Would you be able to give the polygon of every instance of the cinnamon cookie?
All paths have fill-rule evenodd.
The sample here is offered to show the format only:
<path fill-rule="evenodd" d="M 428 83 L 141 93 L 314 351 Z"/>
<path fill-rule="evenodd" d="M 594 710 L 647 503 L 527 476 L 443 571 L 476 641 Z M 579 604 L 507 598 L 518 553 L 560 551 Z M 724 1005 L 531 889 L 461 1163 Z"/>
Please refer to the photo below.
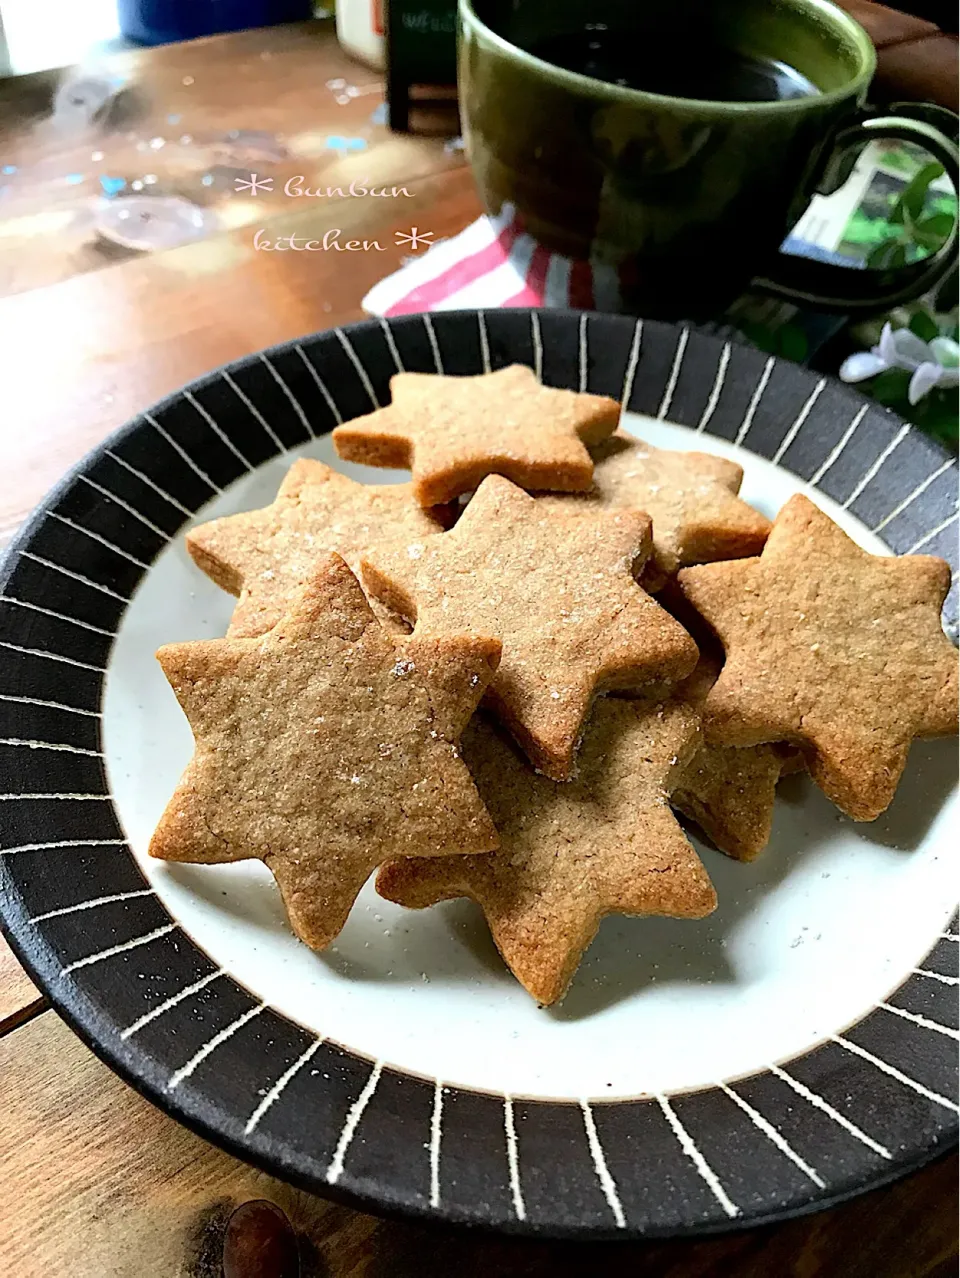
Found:
<path fill-rule="evenodd" d="M 195 733 L 196 751 L 160 821 L 149 847 L 151 856 L 180 862 L 217 863 L 259 857 L 275 875 L 294 932 L 311 947 L 322 950 L 337 935 L 370 871 L 386 859 L 400 855 L 432 856 L 485 851 L 499 846 L 496 831 L 459 754 L 458 739 L 497 666 L 500 646 L 496 640 L 468 636 L 396 639 L 377 623 L 352 572 L 338 555 L 323 560 L 286 615 L 264 636 L 171 644 L 159 650 L 159 660 Z"/>
<path fill-rule="evenodd" d="M 578 497 L 545 498 L 564 506 L 611 509 L 633 508 L 648 513 L 653 521 L 653 553 L 642 580 L 647 589 L 657 590 L 684 565 L 738 558 L 759 554 L 770 531 L 770 521 L 737 496 L 744 476 L 741 465 L 710 453 L 663 450 L 620 431 L 591 450 L 594 461 L 593 491 Z"/>
<path fill-rule="evenodd" d="M 705 733 L 713 744 L 748 746 L 784 739 L 802 746 L 812 777 L 832 801 L 855 820 L 873 820 L 892 801 L 913 737 L 953 733 L 957 729 L 958 655 L 941 629 L 941 608 L 951 580 L 947 563 L 931 556 L 879 557 L 865 552 L 806 497 L 797 494 L 782 507 L 761 557 L 684 569 L 678 577 L 682 591 L 721 638 L 727 662 L 703 705 Z"/>
<path fill-rule="evenodd" d="M 727 747 L 703 744 L 681 773 L 671 797 L 672 805 L 699 826 L 719 850 L 736 859 L 746 861 L 754 860 L 769 842 L 777 784 L 781 776 L 804 768 L 800 751 L 782 744 L 771 743 L 745 747 Z M 703 705 L 720 672 L 722 660 L 701 650 L 701 657 L 695 672 L 679 686 L 676 693 L 697 710 Z"/>
<path fill-rule="evenodd" d="M 475 631 L 498 636 L 503 642 L 503 659 L 486 701 L 522 745 L 536 767 L 559 781 L 571 777 L 579 734 L 592 699 L 598 691 L 669 685 L 693 670 L 698 649 L 686 632 L 637 585 L 633 573 L 649 551 L 650 519 L 636 511 L 599 511 L 591 519 L 550 510 L 502 477 L 487 477 L 452 531 L 428 539 L 378 547 L 362 558 L 361 573 L 365 589 L 416 625 L 416 634 L 452 634 Z"/>
<path fill-rule="evenodd" d="M 391 861 L 382 867 L 376 883 L 380 894 L 400 904 L 419 909 L 453 897 L 470 896 L 482 907 L 502 957 L 526 989 L 541 1004 L 551 1004 L 563 995 L 603 916 L 612 913 L 699 918 L 715 909 L 716 897 L 706 871 L 679 826 L 667 801 L 675 780 L 698 746 L 697 713 L 681 702 L 652 703 L 607 698 L 595 706 L 581 754 L 579 779 L 562 785 L 535 774 L 508 741 L 478 715 L 463 736 L 464 755 L 501 836 L 501 850 L 487 855 Z"/>
<path fill-rule="evenodd" d="M 542 386 L 530 368 L 517 364 L 482 376 L 456 377 L 400 372 L 391 379 L 391 405 L 337 427 L 332 434 L 339 457 L 372 465 L 411 469 L 416 499 L 427 508 L 475 489 L 486 476 L 499 473 L 524 488 L 570 491 L 589 489 L 594 467 L 585 445 L 597 443 L 615 431 L 621 406 L 610 398 Z"/>
<path fill-rule="evenodd" d="M 321 462 L 301 458 L 293 464 L 280 486 L 276 499 L 268 507 L 208 521 L 186 533 L 187 549 L 198 566 L 221 588 L 240 597 L 227 632 L 232 636 L 258 636 L 271 628 L 288 609 L 302 585 L 327 553 L 336 551 L 354 568 L 360 552 L 379 538 L 425 537 L 444 528 L 438 513 L 425 511 L 414 501 L 410 484 L 368 485 L 358 483 Z"/>

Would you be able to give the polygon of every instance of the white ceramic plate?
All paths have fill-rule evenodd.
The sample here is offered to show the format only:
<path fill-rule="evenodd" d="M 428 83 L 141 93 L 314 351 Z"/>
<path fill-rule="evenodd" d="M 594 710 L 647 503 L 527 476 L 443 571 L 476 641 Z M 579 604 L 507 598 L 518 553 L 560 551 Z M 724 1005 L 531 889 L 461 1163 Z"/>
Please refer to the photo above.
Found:
<path fill-rule="evenodd" d="M 744 465 L 743 497 L 771 517 L 793 492 L 804 491 L 873 554 L 919 549 L 956 558 L 956 466 L 929 441 L 847 390 L 800 369 L 674 326 L 568 313 L 501 312 L 422 316 L 330 333 L 243 362 L 174 397 L 97 449 L 45 504 L 8 558 L 0 619 L 7 658 L 0 694 L 2 788 L 12 794 L 79 796 L 7 800 L 1 864 L 3 913 L 15 947 L 67 1017 L 123 1075 L 171 1112 L 239 1153 L 307 1184 L 378 1206 L 519 1230 L 592 1236 L 695 1231 L 767 1219 L 828 1203 L 922 1162 L 956 1139 L 956 881 L 951 834 L 958 826 L 955 743 L 920 742 L 889 812 L 868 826 L 844 819 L 804 777 L 783 782 L 771 845 L 755 864 L 740 864 L 697 845 L 718 891 L 719 909 L 701 922 L 608 918 L 561 1005 L 541 1010 L 504 969 L 477 908 L 463 900 L 412 913 L 379 898 L 368 883 L 334 948 L 315 955 L 291 935 L 271 876 L 258 861 L 211 867 L 161 864 L 145 856 L 150 834 L 192 750 L 191 733 L 152 654 L 161 643 L 223 634 L 233 602 L 195 569 L 182 544 L 183 524 L 268 504 L 293 456 L 315 456 L 362 480 L 384 483 L 385 473 L 337 461 L 328 429 L 385 398 L 396 368 L 463 373 L 517 361 L 534 365 L 548 383 L 624 396 L 626 429 L 661 447 L 715 451 Z"/>

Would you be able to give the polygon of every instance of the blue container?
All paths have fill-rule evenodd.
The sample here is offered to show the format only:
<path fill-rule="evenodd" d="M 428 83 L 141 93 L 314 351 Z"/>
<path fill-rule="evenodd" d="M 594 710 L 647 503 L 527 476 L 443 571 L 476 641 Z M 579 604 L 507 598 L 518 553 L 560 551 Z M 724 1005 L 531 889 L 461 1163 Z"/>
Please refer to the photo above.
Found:
<path fill-rule="evenodd" d="M 139 44 L 156 45 L 220 33 L 308 19 L 313 14 L 313 0 L 118 0 L 118 15 L 121 32 L 126 38 Z"/>

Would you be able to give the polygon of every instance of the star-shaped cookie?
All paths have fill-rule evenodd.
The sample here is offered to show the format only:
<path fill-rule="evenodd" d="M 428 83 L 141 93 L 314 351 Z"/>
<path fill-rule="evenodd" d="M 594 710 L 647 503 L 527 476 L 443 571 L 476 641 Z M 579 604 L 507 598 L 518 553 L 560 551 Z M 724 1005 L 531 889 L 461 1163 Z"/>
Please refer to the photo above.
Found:
<path fill-rule="evenodd" d="M 940 611 L 950 583 L 949 565 L 929 556 L 879 557 L 865 552 L 806 497 L 797 494 L 782 507 L 761 557 L 684 569 L 678 578 L 685 597 L 708 621 L 723 643 L 727 661 L 703 708 L 706 736 L 715 743 L 745 746 L 784 739 L 802 746 L 812 777 L 834 803 L 855 820 L 873 820 L 891 802 L 913 738 L 957 731 L 958 656 L 941 629 Z"/>
<path fill-rule="evenodd" d="M 481 852 L 498 846 L 496 831 L 459 754 L 458 738 L 497 666 L 499 642 L 469 635 L 399 639 L 385 632 L 373 616 L 356 579 L 339 555 L 325 557 L 286 615 L 265 636 L 170 644 L 157 655 L 194 732 L 196 751 L 154 833 L 149 854 L 167 860 L 202 863 L 261 858 L 275 876 L 295 933 L 311 947 L 321 950 L 338 934 L 368 874 L 388 857 Z"/>
<path fill-rule="evenodd" d="M 571 776 L 578 737 L 592 699 L 598 691 L 670 684 L 693 670 L 698 650 L 684 629 L 636 584 L 633 570 L 649 550 L 649 518 L 635 511 L 598 511 L 593 519 L 550 511 L 505 478 L 492 476 L 485 479 L 453 530 L 425 539 L 376 548 L 361 558 L 364 588 L 416 625 L 415 634 L 478 632 L 498 636 L 503 642 L 503 659 L 486 700 L 524 748 L 535 766 L 559 781 Z"/>
<path fill-rule="evenodd" d="M 639 509 L 649 514 L 653 522 L 653 554 L 645 569 L 644 584 L 650 589 L 658 589 L 684 565 L 758 555 L 770 531 L 770 521 L 737 496 L 743 477 L 742 467 L 727 459 L 707 453 L 663 450 L 620 431 L 591 450 L 594 460 L 594 490 L 582 496 L 544 499 L 566 505 L 584 504 L 590 507 Z"/>
<path fill-rule="evenodd" d="M 310 459 L 298 459 L 285 476 L 274 502 L 264 508 L 208 521 L 186 533 L 187 549 L 196 563 L 218 586 L 239 597 L 227 634 L 238 637 L 259 635 L 270 629 L 288 609 L 298 590 L 327 552 L 338 552 L 354 568 L 359 552 L 378 538 L 424 537 L 443 528 L 441 520 L 414 502 L 410 484 L 369 485 L 358 483 L 321 462 Z"/>
<path fill-rule="evenodd" d="M 503 958 L 521 983 L 542 1004 L 554 1003 L 564 993 L 603 916 L 611 913 L 699 918 L 714 910 L 717 898 L 704 867 L 678 825 L 667 800 L 673 779 L 698 745 L 697 713 L 678 701 L 658 703 L 607 698 L 595 707 L 584 743 L 578 780 L 563 785 L 535 774 L 508 741 L 478 715 L 463 736 L 464 755 L 500 833 L 501 849 L 489 855 L 390 861 L 378 873 L 377 891 L 399 904 L 419 908 L 466 895 L 480 904 Z"/>
<path fill-rule="evenodd" d="M 376 466 L 411 468 L 415 498 L 426 507 L 448 502 L 462 493 L 474 490 L 488 474 L 502 474 L 523 488 L 569 491 L 590 489 L 594 467 L 585 445 L 597 443 L 615 431 L 621 406 L 610 398 L 542 386 L 530 368 L 514 365 L 486 375 L 457 377 L 400 372 L 391 379 L 392 404 L 334 429 L 333 438 L 339 457 Z"/>
<path fill-rule="evenodd" d="M 777 785 L 782 775 L 803 769 L 801 752 L 782 744 L 770 743 L 744 747 L 729 747 L 703 744 L 678 776 L 671 798 L 672 806 L 698 825 L 717 848 L 735 859 L 746 861 L 754 860 L 769 842 Z M 694 673 L 678 687 L 676 695 L 697 710 L 702 706 L 719 675 L 722 663 L 721 659 L 701 649 L 701 656 Z"/>

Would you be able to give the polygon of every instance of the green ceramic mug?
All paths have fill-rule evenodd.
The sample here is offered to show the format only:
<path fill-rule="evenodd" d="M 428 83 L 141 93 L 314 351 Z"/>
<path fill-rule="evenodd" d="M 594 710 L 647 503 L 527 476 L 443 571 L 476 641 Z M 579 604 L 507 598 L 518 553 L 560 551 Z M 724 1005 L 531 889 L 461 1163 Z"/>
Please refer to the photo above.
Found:
<path fill-rule="evenodd" d="M 858 270 L 780 253 L 779 247 L 815 192 L 831 193 L 847 179 L 859 150 L 872 139 L 889 138 L 917 143 L 938 160 L 957 187 L 956 117 L 938 108 L 907 104 L 876 113 L 863 106 L 876 63 L 867 33 L 828 0 L 460 0 L 459 90 L 466 145 L 481 195 L 491 214 L 513 205 L 528 232 L 548 249 L 573 259 L 607 264 L 625 284 L 624 305 L 647 315 L 693 319 L 716 315 L 749 285 L 818 308 L 849 312 L 883 310 L 926 293 L 955 267 L 957 230 L 936 254 L 893 270 Z M 809 89 L 801 96 L 762 100 L 714 100 L 689 93 L 723 82 L 727 57 L 739 66 L 744 58 L 787 65 Z M 626 86 L 547 60 L 544 51 L 596 48 L 590 32 L 602 32 L 608 53 L 628 72 Z M 660 92 L 629 86 L 633 49 L 639 66 L 634 85 L 649 75 Z M 675 96 L 661 91 L 673 82 L 683 87 Z"/>

